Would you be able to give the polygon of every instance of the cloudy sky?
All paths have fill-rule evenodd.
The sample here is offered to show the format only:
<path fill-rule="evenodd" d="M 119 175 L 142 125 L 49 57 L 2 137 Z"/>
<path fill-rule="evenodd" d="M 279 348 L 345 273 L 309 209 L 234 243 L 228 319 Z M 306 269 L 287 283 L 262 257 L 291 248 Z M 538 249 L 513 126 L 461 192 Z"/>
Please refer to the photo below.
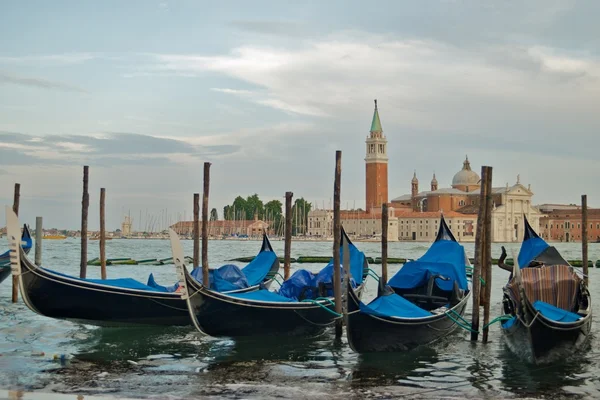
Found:
<path fill-rule="evenodd" d="M 550 1 L 450 1 L 429 2 L 299 1 L 215 1 L 39 1 L 4 1 L 0 3 L 0 202 L 11 205 L 14 182 L 22 184 L 21 216 L 32 225 L 36 215 L 43 215 L 46 227 L 78 228 L 80 215 L 82 164 L 90 165 L 90 229 L 97 229 L 99 189 L 106 186 L 108 228 L 117 229 L 123 214 L 131 212 L 136 230 L 147 214 L 191 215 L 193 194 L 202 190 L 202 162 L 212 162 L 210 205 L 220 210 L 237 195 L 259 194 L 264 200 L 283 199 L 285 190 L 327 207 L 332 194 L 335 149 L 343 150 L 342 204 L 364 208 L 364 142 L 370 126 L 374 98 L 378 99 L 382 125 L 389 142 L 389 182 L 391 198 L 407 193 L 415 169 L 424 190 L 435 171 L 441 187 L 447 187 L 467 153 L 475 171 L 483 165 L 494 166 L 494 186 L 515 182 L 517 174 L 535 191 L 534 202 L 580 202 L 580 195 L 587 192 L 591 206 L 600 206 L 600 112 L 600 43 L 600 2 Z"/>

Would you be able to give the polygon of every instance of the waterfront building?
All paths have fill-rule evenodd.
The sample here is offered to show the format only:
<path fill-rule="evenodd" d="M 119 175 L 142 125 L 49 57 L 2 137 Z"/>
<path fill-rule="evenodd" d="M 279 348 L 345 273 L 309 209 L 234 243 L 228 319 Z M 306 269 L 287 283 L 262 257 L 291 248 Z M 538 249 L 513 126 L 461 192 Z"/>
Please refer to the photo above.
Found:
<path fill-rule="evenodd" d="M 209 221 L 208 226 L 208 232 L 209 236 L 217 237 L 226 236 L 245 236 L 257 238 L 262 236 L 264 230 L 271 236 L 273 233 L 269 223 L 260 220 L 255 216 L 254 220 L 223 220 Z M 193 234 L 194 221 L 180 221 L 170 227 L 179 235 L 188 236 Z"/>
<path fill-rule="evenodd" d="M 581 242 L 582 238 L 582 215 L 580 206 L 572 205 L 542 205 L 545 213 L 540 219 L 541 237 L 548 241 L 569 242 Z M 588 241 L 593 242 L 600 242 L 600 209 L 592 209 L 588 208 Z"/>

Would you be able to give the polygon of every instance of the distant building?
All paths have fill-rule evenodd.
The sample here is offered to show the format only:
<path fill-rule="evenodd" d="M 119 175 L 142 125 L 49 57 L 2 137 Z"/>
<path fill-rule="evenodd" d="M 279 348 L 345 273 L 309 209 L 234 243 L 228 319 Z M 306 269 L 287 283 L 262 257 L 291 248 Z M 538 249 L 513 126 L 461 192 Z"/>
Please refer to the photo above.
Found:
<path fill-rule="evenodd" d="M 552 205 L 552 207 L 544 207 L 548 212 L 540 218 L 541 237 L 547 241 L 570 242 L 580 242 L 582 239 L 582 222 L 581 207 L 572 205 Z M 588 241 L 593 242 L 600 241 L 600 209 L 588 209 Z"/>
<path fill-rule="evenodd" d="M 209 221 L 208 228 L 208 232 L 209 236 L 241 236 L 245 235 L 249 237 L 261 237 L 264 230 L 269 234 L 273 233 L 270 229 L 269 223 L 259 220 L 256 216 L 254 220 L 227 220 Z M 180 221 L 170 227 L 179 235 L 188 236 L 193 235 L 194 222 L 192 221 Z"/>
<path fill-rule="evenodd" d="M 467 215 L 451 211 L 442 213 L 440 212 L 424 212 L 406 211 L 398 213 L 397 217 L 398 221 L 398 232 L 399 240 L 404 241 L 425 241 L 430 242 L 434 240 L 438 232 L 440 219 L 441 215 L 443 215 L 450 229 L 457 240 L 461 242 L 474 242 L 477 222 L 477 215 Z"/>
<path fill-rule="evenodd" d="M 121 235 L 124 236 L 130 236 L 132 232 L 131 227 L 132 229 L 132 221 L 130 217 L 131 216 L 125 216 L 123 221 L 121 225 Z"/>
<path fill-rule="evenodd" d="M 418 213 L 443 213 L 445 217 L 451 215 L 450 212 L 461 214 L 464 221 L 476 221 L 479 207 L 480 187 L 480 179 L 477 173 L 472 171 L 468 156 L 463 163 L 463 168 L 453 176 L 451 188 L 438 188 L 438 182 L 434 173 L 431 183 L 431 190 L 419 192 L 419 182 L 415 172 L 411 181 L 411 193 L 392 199 L 391 203 L 398 211 L 397 215 L 401 217 L 400 211 Z M 527 218 L 534 230 L 539 233 L 539 219 L 542 215 L 540 211 L 531 205 L 532 192 L 530 186 L 521 185 L 519 175 L 514 186 L 492 187 L 493 208 L 492 213 L 492 242 L 517 242 L 522 241 L 524 232 L 524 214 Z M 410 232 L 404 231 L 414 240 L 426 240 L 426 236 L 422 239 L 420 231 Z M 464 237 L 462 231 L 460 239 L 455 232 L 458 241 L 471 240 L 470 236 Z M 402 231 L 399 240 L 403 240 Z M 419 218 L 416 214 L 413 218 Z M 421 222 L 417 226 L 421 226 Z"/>

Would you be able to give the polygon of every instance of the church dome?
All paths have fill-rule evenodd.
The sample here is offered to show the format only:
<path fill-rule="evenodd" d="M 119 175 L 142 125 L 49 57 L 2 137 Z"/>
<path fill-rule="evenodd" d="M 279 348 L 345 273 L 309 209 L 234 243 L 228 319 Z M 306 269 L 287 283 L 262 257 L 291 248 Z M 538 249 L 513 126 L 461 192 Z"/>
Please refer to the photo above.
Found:
<path fill-rule="evenodd" d="M 470 163 L 467 156 L 464 162 L 462 170 L 461 170 L 454 175 L 452 182 L 452 187 L 461 186 L 478 186 L 480 179 L 479 175 L 475 172 L 471 170 Z"/>

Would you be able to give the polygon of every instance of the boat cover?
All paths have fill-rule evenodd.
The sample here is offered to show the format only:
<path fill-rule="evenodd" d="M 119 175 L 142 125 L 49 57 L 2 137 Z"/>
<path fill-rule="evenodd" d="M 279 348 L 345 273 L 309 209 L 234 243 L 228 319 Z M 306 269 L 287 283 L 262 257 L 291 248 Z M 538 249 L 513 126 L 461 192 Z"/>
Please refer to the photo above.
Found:
<path fill-rule="evenodd" d="M 334 271 L 332 262 L 316 274 L 306 270 L 298 270 L 287 280 L 283 282 L 279 290 L 280 295 L 297 300 L 308 299 L 314 299 L 320 296 L 325 297 L 333 297 L 333 275 Z M 326 290 L 325 294 L 319 294 L 319 285 L 324 283 Z M 351 276 L 350 281 L 353 288 L 357 286 L 355 281 Z M 344 276 L 344 272 L 342 267 L 340 267 L 341 273 L 340 275 L 343 281 Z"/>
<path fill-rule="evenodd" d="M 468 285 L 465 266 L 466 262 L 465 252 L 463 246 L 456 242 L 451 240 L 441 240 L 433 243 L 426 253 L 417 260 L 407 262 L 389 282 L 389 286 L 400 289 L 409 289 L 421 286 L 426 285 L 431 275 L 439 274 L 450 279 L 447 282 L 440 279 L 435 280 L 436 285 L 441 289 L 445 291 L 452 291 L 455 280 L 461 290 L 468 290 Z"/>
<path fill-rule="evenodd" d="M 281 284 L 278 294 L 286 298 L 298 300 L 301 296 L 304 298 L 314 298 L 318 296 L 317 289 L 314 283 L 316 275 L 309 271 L 302 269 L 297 271 L 288 279 Z"/>
<path fill-rule="evenodd" d="M 227 264 L 217 269 L 209 270 L 209 287 L 213 290 L 220 292 L 230 291 L 247 288 L 249 287 L 248 282 L 241 269 L 235 265 L 231 264 Z M 199 282 L 203 284 L 203 275 L 202 268 L 194 268 L 190 274 L 190 275 Z"/>
<path fill-rule="evenodd" d="M 229 296 L 242 299 L 252 300 L 266 302 L 292 302 L 296 300 L 283 296 L 265 289 L 261 289 L 256 291 L 243 293 L 234 293 L 228 294 Z"/>
<path fill-rule="evenodd" d="M 361 313 L 382 317 L 416 318 L 432 316 L 432 313 L 419 307 L 396 293 L 392 293 L 387 295 L 381 296 L 376 298 L 367 305 L 361 302 L 359 305 Z"/>
<path fill-rule="evenodd" d="M 92 283 L 122 288 L 149 291 L 157 291 L 166 292 L 166 290 L 159 290 L 156 288 L 142 283 L 134 279 L 130 278 L 104 279 L 84 279 L 72 276 L 58 272 L 45 268 L 43 269 L 56 275 L 84 282 Z"/>
<path fill-rule="evenodd" d="M 577 303 L 577 299 L 580 279 L 571 266 L 565 265 L 555 265 L 536 268 L 525 268 L 520 271 L 521 281 L 527 297 L 530 302 L 541 301 L 564 310 L 573 311 Z M 506 291 L 516 304 L 520 304 L 520 295 L 517 281 L 518 277 L 513 277 L 506 287 Z"/>
<path fill-rule="evenodd" d="M 276 254 L 272 251 L 261 251 L 247 266 L 242 269 L 243 275 L 244 273 L 246 279 L 249 286 L 257 285 L 264 281 L 270 271 L 273 264 L 277 259 Z"/>
<path fill-rule="evenodd" d="M 541 313 L 545 317 L 554 321 L 561 322 L 565 323 L 574 322 L 583 317 L 577 314 L 554 306 L 545 302 L 537 300 L 532 304 L 535 310 Z"/>
<path fill-rule="evenodd" d="M 545 265 L 570 265 L 553 246 L 549 246 L 533 229 L 529 223 L 526 217 L 524 217 L 525 231 L 521 248 L 518 257 L 518 261 L 520 269 L 528 267 L 532 261 L 537 261 L 541 262 Z"/>
<path fill-rule="evenodd" d="M 154 278 L 153 274 L 151 272 L 148 279 L 147 286 L 149 286 L 153 288 L 158 291 L 165 292 L 175 292 L 179 287 L 179 282 L 176 282 L 174 285 L 170 286 L 163 286 L 157 283 Z"/>

